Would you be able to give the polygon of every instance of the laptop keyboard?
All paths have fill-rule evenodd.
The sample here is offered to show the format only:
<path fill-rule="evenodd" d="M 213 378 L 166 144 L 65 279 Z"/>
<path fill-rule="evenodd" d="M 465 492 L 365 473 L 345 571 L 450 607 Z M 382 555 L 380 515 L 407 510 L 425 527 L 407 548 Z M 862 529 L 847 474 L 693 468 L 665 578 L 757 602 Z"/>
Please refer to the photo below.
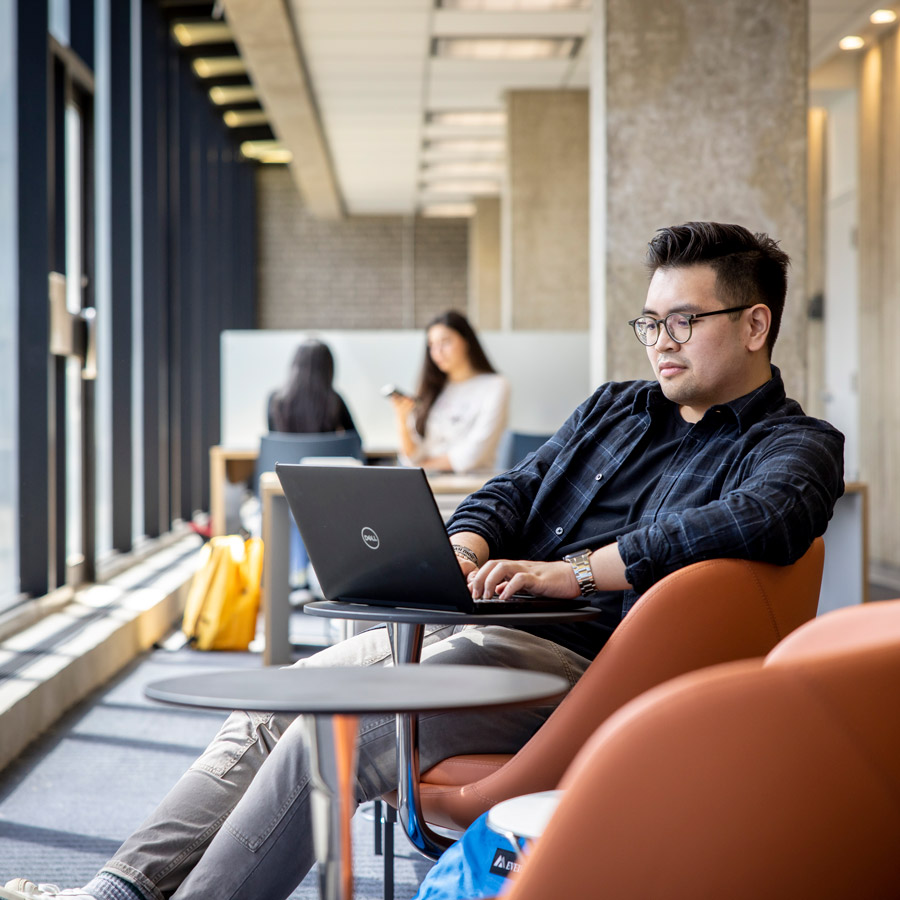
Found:
<path fill-rule="evenodd" d="M 579 608 L 588 604 L 581 598 L 572 599 L 548 598 L 525 594 L 515 594 L 512 599 L 502 600 L 497 597 L 486 599 L 473 599 L 474 612 L 483 613 L 502 613 L 525 612 L 554 611 Z"/>

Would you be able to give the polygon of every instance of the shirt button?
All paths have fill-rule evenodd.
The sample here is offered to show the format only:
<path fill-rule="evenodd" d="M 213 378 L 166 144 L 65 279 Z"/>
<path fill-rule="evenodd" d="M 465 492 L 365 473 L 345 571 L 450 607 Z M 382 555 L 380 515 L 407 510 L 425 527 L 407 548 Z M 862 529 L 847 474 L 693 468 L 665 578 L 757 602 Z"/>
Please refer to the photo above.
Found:
<path fill-rule="evenodd" d="M 562 527 L 557 527 L 554 532 L 558 535 L 562 535 L 564 530 Z"/>
<path fill-rule="evenodd" d="M 598 473 L 595 477 L 595 481 L 601 481 L 603 477 L 603 475 L 602 473 Z"/>

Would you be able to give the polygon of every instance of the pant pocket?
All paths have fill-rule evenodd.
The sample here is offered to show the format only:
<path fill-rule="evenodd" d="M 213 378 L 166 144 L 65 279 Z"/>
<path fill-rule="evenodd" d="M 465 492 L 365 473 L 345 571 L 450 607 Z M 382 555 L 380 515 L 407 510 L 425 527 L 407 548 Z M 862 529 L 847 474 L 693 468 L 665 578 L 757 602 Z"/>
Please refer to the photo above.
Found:
<path fill-rule="evenodd" d="M 228 774 L 246 755 L 248 751 L 255 750 L 262 759 L 269 754 L 276 744 L 279 735 L 272 730 L 273 721 L 276 717 L 270 713 L 250 713 L 242 711 L 236 711 L 229 716 L 217 735 L 200 757 L 191 765 L 190 769 L 201 770 L 220 778 Z"/>

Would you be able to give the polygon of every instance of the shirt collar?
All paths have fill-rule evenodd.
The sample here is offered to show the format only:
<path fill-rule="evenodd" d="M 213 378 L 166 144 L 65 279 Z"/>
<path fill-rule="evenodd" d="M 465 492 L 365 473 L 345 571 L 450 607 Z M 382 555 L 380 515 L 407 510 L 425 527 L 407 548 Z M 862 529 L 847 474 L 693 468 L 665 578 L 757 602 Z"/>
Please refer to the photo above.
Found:
<path fill-rule="evenodd" d="M 780 371 L 777 366 L 771 365 L 772 377 L 758 388 L 743 396 L 724 404 L 716 405 L 708 409 L 701 422 L 712 416 L 728 415 L 733 418 L 740 433 L 744 433 L 762 417 L 765 412 L 785 400 L 785 390 Z M 649 413 L 652 417 L 660 409 L 671 404 L 656 381 L 646 381 L 636 394 L 632 407 L 632 414 Z"/>

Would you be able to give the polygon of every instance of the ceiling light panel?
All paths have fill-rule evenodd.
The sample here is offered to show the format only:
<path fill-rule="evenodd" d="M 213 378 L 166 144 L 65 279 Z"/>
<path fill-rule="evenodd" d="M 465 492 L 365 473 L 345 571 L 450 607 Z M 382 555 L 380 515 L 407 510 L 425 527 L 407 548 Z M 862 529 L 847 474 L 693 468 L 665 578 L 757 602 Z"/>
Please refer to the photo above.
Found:
<path fill-rule="evenodd" d="M 593 14 L 589 11 L 575 10 L 549 12 L 512 12 L 436 10 L 431 25 L 430 32 L 433 37 L 505 38 L 509 37 L 560 38 L 583 37 L 590 33 Z"/>
<path fill-rule="evenodd" d="M 223 115 L 223 119 L 226 125 L 231 128 L 252 127 L 268 124 L 268 117 L 266 112 L 261 109 L 242 109 L 240 110 L 227 110 Z"/>
<path fill-rule="evenodd" d="M 473 203 L 469 202 L 457 203 L 428 204 L 423 206 L 421 210 L 421 215 L 425 217 L 434 218 L 468 218 L 474 215 L 475 211 L 475 207 Z"/>
<path fill-rule="evenodd" d="M 506 38 L 438 37 L 432 41 L 432 55 L 439 58 L 461 60 L 494 60 L 498 61 L 549 60 L 567 59 L 575 56 L 581 41 L 576 37 L 555 38 L 511 37 Z"/>
<path fill-rule="evenodd" d="M 422 171 L 420 176 L 422 181 L 431 182 L 443 179 L 474 178 L 488 178 L 499 180 L 504 175 L 504 167 L 502 162 L 498 160 L 468 160 L 455 162 L 440 162 L 427 165 Z"/>
<path fill-rule="evenodd" d="M 183 47 L 189 47 L 232 42 L 232 32 L 225 21 L 213 21 L 209 19 L 191 19 L 187 20 L 177 20 L 172 23 L 171 30 L 176 41 Z"/>
<path fill-rule="evenodd" d="M 226 56 L 224 57 L 199 57 L 193 60 L 192 66 L 196 75 L 202 79 L 218 78 L 246 74 L 246 67 L 242 59 L 238 56 Z"/>
<path fill-rule="evenodd" d="M 480 159 L 501 159 L 505 150 L 505 141 L 501 139 L 442 139 L 425 141 L 423 148 L 423 160 L 433 160 L 462 157 Z"/>
<path fill-rule="evenodd" d="M 460 137 L 477 137 L 500 138 L 505 135 L 506 115 L 503 110 L 476 110 L 470 111 L 458 110 L 426 113 L 422 136 L 429 139 Z"/>
<path fill-rule="evenodd" d="M 470 196 L 487 196 L 499 194 L 500 185 L 498 180 L 490 179 L 453 179 L 444 181 L 437 181 L 423 186 L 422 192 L 429 195 Z"/>
<path fill-rule="evenodd" d="M 427 124 L 450 128 L 488 130 L 502 130 L 506 123 L 506 113 L 501 110 L 472 110 L 470 111 L 457 111 L 429 112 L 426 117 Z"/>
<path fill-rule="evenodd" d="M 219 85 L 210 89 L 209 94 L 210 98 L 215 105 L 224 106 L 245 103 L 257 102 L 256 90 L 250 85 Z"/>
<path fill-rule="evenodd" d="M 588 10 L 592 7 L 591 0 L 436 0 L 435 5 L 438 9 L 466 11 L 528 12 L 540 12 L 566 10 Z"/>
<path fill-rule="evenodd" d="M 241 143 L 240 150 L 245 157 L 267 164 L 284 164 L 292 162 L 292 154 L 279 140 L 258 140 L 256 141 L 245 141 Z"/>

